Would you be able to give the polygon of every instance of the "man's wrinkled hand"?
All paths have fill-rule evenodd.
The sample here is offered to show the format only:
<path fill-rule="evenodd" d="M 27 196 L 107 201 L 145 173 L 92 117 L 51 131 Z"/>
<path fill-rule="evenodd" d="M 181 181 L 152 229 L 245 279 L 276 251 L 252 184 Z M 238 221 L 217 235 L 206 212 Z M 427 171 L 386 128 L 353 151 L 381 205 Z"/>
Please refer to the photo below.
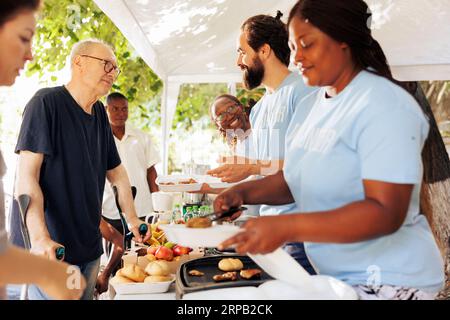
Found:
<path fill-rule="evenodd" d="M 52 260 L 57 260 L 56 255 L 56 249 L 60 247 L 64 247 L 63 245 L 56 242 L 47 237 L 41 237 L 43 238 L 31 239 L 31 252 L 34 254 L 44 256 Z"/>
<path fill-rule="evenodd" d="M 144 243 L 148 241 L 151 237 L 152 235 L 151 230 L 151 226 L 143 221 L 136 217 L 136 218 L 131 220 L 128 224 L 128 226 L 134 237 L 134 241 L 138 243 Z M 139 232 L 139 227 L 143 224 L 147 225 L 147 231 L 145 235 L 143 237 Z"/>

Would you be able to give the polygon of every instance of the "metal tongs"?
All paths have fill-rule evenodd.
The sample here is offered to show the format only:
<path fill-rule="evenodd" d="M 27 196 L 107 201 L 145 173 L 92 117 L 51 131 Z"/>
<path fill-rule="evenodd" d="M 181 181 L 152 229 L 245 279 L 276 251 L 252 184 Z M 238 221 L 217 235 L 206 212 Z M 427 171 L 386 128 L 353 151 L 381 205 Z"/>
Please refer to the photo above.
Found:
<path fill-rule="evenodd" d="M 211 222 L 217 221 L 221 221 L 232 216 L 234 214 L 238 212 L 247 210 L 247 207 L 241 207 L 243 206 L 239 207 L 232 207 L 228 210 L 224 212 L 215 212 L 205 215 L 201 216 L 204 217 L 208 217 L 215 216 L 209 220 L 213 221 Z"/>

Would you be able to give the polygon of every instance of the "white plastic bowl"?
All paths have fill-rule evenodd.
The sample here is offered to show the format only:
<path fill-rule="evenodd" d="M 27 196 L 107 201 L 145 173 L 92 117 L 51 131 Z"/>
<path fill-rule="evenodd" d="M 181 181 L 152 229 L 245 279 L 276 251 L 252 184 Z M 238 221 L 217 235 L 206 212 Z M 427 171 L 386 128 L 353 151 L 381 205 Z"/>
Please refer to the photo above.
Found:
<path fill-rule="evenodd" d="M 121 295 L 146 294 L 155 293 L 163 293 L 168 291 L 171 284 L 175 279 L 175 274 L 171 274 L 172 280 L 163 282 L 158 282 L 136 283 L 112 284 L 113 287 L 116 294 Z"/>

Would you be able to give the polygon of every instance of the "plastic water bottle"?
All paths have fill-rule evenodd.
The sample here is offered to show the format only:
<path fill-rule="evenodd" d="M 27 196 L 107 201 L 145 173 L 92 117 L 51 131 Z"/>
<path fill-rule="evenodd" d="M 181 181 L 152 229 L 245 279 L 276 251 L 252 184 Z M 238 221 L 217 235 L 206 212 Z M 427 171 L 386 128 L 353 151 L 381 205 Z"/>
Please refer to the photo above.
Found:
<path fill-rule="evenodd" d="M 198 206 L 193 206 L 192 212 L 192 216 L 195 217 L 197 217 L 199 212 Z"/>
<path fill-rule="evenodd" d="M 183 218 L 182 217 L 180 206 L 179 204 L 176 204 L 172 214 L 172 223 L 176 223 Z"/>

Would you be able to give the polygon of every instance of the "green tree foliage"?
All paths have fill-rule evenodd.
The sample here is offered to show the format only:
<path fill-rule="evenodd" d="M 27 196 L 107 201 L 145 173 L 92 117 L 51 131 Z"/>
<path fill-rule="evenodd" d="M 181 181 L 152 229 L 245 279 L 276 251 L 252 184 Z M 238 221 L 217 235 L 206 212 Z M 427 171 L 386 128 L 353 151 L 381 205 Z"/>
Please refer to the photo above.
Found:
<path fill-rule="evenodd" d="M 115 50 L 118 62 L 122 72 L 113 86 L 113 91 L 119 91 L 127 96 L 130 102 L 131 119 L 143 128 L 159 124 L 159 114 L 162 86 L 162 82 L 140 57 L 136 55 L 135 51 L 129 44 L 127 40 L 107 16 L 100 10 L 92 0 L 45 0 L 37 27 L 34 48 L 34 60 L 28 65 L 28 75 L 38 73 L 41 77 L 57 72 L 65 67 L 73 44 L 83 39 L 92 38 L 98 38 L 112 45 Z M 56 76 L 52 75 L 51 80 L 57 81 Z"/>
<path fill-rule="evenodd" d="M 34 59 L 28 66 L 28 76 L 37 73 L 42 77 L 48 77 L 49 73 L 53 82 L 58 81 L 54 73 L 66 67 L 71 48 L 79 40 L 90 38 L 98 38 L 112 45 L 115 51 L 119 65 L 122 71 L 114 85 L 113 90 L 121 92 L 129 98 L 130 104 L 130 119 L 132 123 L 144 130 L 160 126 L 160 116 L 161 96 L 163 83 L 157 76 L 136 53 L 123 35 L 113 23 L 97 6 L 92 0 L 45 0 L 38 23 L 34 47 Z M 227 92 L 226 84 L 186 84 L 181 87 L 179 99 L 173 124 L 173 128 L 191 129 L 193 122 L 209 115 L 208 107 L 216 96 Z M 248 91 L 240 87 L 237 93 L 239 99 L 246 105 L 250 98 L 257 100 L 262 96 L 262 89 Z"/>

